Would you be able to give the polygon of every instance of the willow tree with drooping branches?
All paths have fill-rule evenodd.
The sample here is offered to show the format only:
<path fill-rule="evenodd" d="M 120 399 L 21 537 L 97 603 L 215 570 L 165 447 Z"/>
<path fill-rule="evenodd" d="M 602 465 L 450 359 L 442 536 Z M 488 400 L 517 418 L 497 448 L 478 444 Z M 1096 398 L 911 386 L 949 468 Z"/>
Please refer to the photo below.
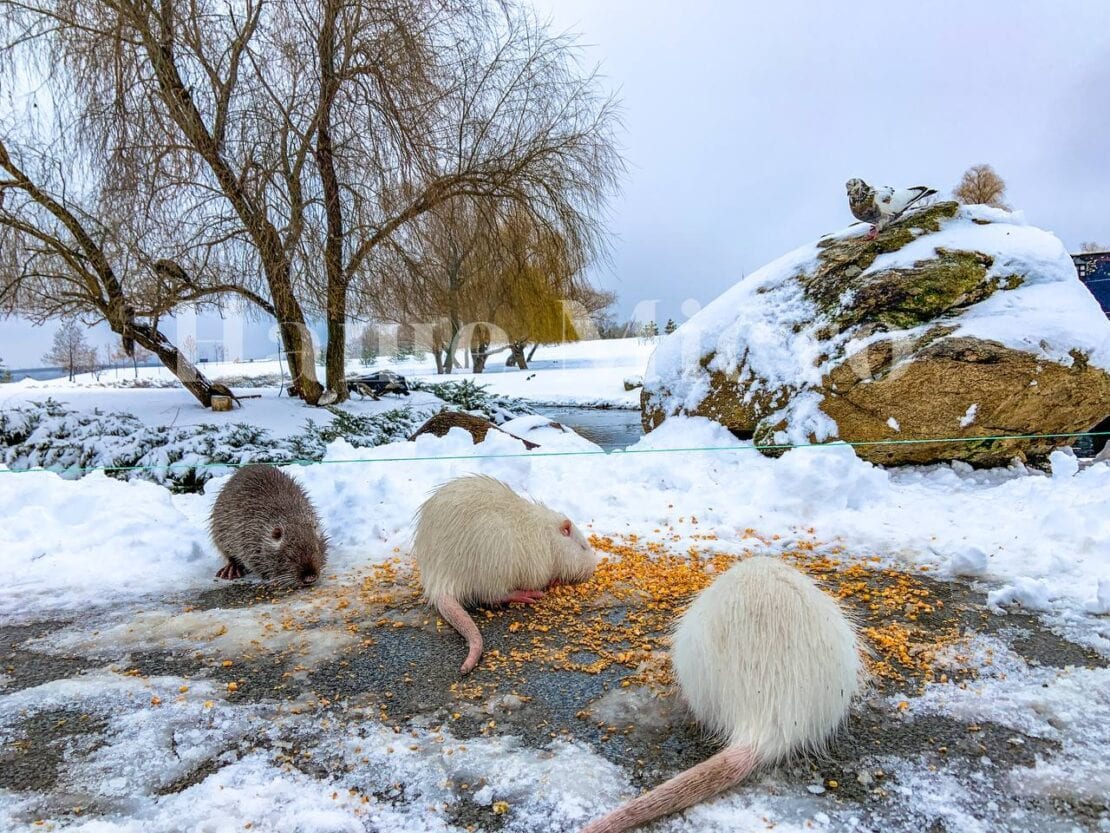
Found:
<path fill-rule="evenodd" d="M 374 283 L 378 288 L 370 312 L 375 319 L 407 326 L 421 343 L 433 349 L 439 373 L 451 373 L 459 346 L 470 352 L 474 372 L 482 372 L 489 357 L 510 350 L 510 362 L 526 370 L 528 358 L 526 346 L 576 340 L 598 294 L 584 279 L 587 253 L 522 207 L 509 206 L 502 216 L 490 211 L 487 201 L 455 200 L 427 214 L 390 242 L 377 262 L 381 270 Z"/>
<path fill-rule="evenodd" d="M 211 386 L 159 329 L 159 320 L 184 305 L 217 305 L 235 297 L 278 319 L 298 389 L 309 402 L 319 397 L 307 327 L 293 284 L 292 257 L 305 200 L 285 200 L 299 176 L 296 128 L 259 115 L 272 75 L 282 77 L 280 66 L 266 67 L 257 52 L 274 20 L 261 2 L 235 8 L 215 4 L 44 0 L 21 3 L 0 2 L 0 24 L 6 44 L 3 82 L 46 116 L 27 119 L 27 103 L 3 113 L 0 164 L 8 175 L 2 187 L 18 199 L 5 202 L 0 221 L 12 246 L 1 275 L 6 309 L 39 319 L 65 313 L 106 320 L 127 346 L 133 340 L 157 355 L 206 406 Z"/>
<path fill-rule="evenodd" d="M 581 69 L 572 41 L 552 34 L 523 8 L 508 2 L 449 0 L 250 0 L 234 4 L 205 0 L 0 0 L 0 25 L 7 46 L 3 80 L 10 87 L 29 84 L 44 91 L 51 115 L 38 130 L 23 130 L 11 112 L 2 126 L 7 156 L 27 170 L 34 156 L 36 176 L 25 179 L 70 215 L 65 219 L 41 200 L 7 228 L 34 250 L 43 231 L 63 230 L 49 271 L 29 276 L 7 270 L 8 297 L 19 311 L 49 315 L 47 297 L 63 296 L 85 316 L 105 318 L 124 338 L 140 338 L 165 361 L 172 349 L 149 330 L 181 304 L 247 304 L 277 319 L 296 390 L 307 402 L 343 400 L 347 310 L 352 287 L 363 297 L 374 295 L 374 260 L 380 248 L 408 224 L 450 200 L 462 197 L 523 211 L 585 252 L 603 249 L 602 211 L 622 167 L 614 142 L 617 113 L 594 73 Z M 307 315 L 320 315 L 328 323 L 327 398 L 317 378 Z M 60 290 L 78 284 L 86 287 L 74 297 Z M 90 275 L 81 258 L 97 261 Z M 92 255 L 89 243 L 111 250 Z"/>
<path fill-rule="evenodd" d="M 616 147 L 617 109 L 594 72 L 582 69 L 573 40 L 553 34 L 524 9 L 509 3 L 438 5 L 395 29 L 380 25 L 381 41 L 361 42 L 355 6 L 327 1 L 317 40 L 317 58 L 327 93 L 321 100 L 317 153 L 325 209 L 318 227 L 325 250 L 325 314 L 329 330 L 327 361 L 328 387 L 343 398 L 343 329 L 352 292 L 356 309 L 366 310 L 383 291 L 381 262 L 391 262 L 400 251 L 421 258 L 407 243 L 419 239 L 450 260 L 444 244 L 457 245 L 442 230 L 465 205 L 470 225 L 515 212 L 526 215 L 588 259 L 604 254 L 604 205 L 616 186 L 623 164 Z M 427 285 L 426 275 L 410 268 L 403 272 L 418 284 Z M 453 345 L 459 323 L 457 314 L 448 339 Z M 441 312 L 452 318 L 449 303 Z M 372 50 L 378 60 L 365 59 Z"/>

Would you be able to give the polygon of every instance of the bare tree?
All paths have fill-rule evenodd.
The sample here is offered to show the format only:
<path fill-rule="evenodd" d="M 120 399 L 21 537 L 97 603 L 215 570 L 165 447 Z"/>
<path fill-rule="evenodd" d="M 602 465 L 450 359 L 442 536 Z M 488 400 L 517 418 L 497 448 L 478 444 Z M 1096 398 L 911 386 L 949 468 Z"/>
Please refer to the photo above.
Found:
<path fill-rule="evenodd" d="M 122 344 L 110 352 L 110 358 L 113 363 L 120 364 L 127 362 L 131 363 L 133 367 L 134 378 L 138 380 L 138 366 L 147 364 L 151 361 L 156 358 L 153 352 L 147 350 L 140 345 L 131 345 L 129 350 L 127 346 Z"/>
<path fill-rule="evenodd" d="M 190 226 L 191 211 L 205 212 L 213 197 L 191 204 L 192 195 L 174 189 L 168 179 L 182 175 L 174 161 L 179 143 L 158 145 L 164 134 L 137 119 L 130 98 L 112 99 L 111 93 L 135 94 L 125 53 L 138 45 L 135 36 L 106 4 L 27 5 L 0 2 L 0 30 L 9 42 L 1 68 L 10 85 L 0 124 L 0 314 L 18 312 L 37 321 L 72 315 L 107 321 L 130 355 L 138 345 L 153 352 L 203 404 L 209 404 L 210 384 L 159 330 L 159 320 L 183 304 L 214 304 L 231 294 L 272 310 L 270 303 L 237 280 L 227 280 L 218 269 L 222 252 L 206 247 Z M 39 114 L 36 94 L 14 95 L 9 90 L 26 88 L 30 81 L 48 91 L 50 117 Z M 153 157 L 160 163 L 152 171 L 140 165 Z"/>
<path fill-rule="evenodd" d="M 989 164 L 977 164 L 965 171 L 959 183 L 953 191 L 953 195 L 957 201 L 965 205 L 980 204 L 1005 209 L 1009 209 L 1004 200 L 1006 189 L 1006 185 L 1004 181 Z"/>
<path fill-rule="evenodd" d="M 143 286 L 121 291 L 109 324 L 128 339 L 139 318 L 154 324 L 167 307 L 184 302 L 225 303 L 229 297 L 254 304 L 277 318 L 297 390 L 310 403 L 321 398 L 304 310 L 322 314 L 328 323 L 327 380 L 335 398 L 344 399 L 345 324 L 351 288 L 371 294 L 376 251 L 406 224 L 456 196 L 518 204 L 583 250 L 601 251 L 600 213 L 622 167 L 613 140 L 617 112 L 592 73 L 580 71 L 570 40 L 555 36 L 512 2 L 453 0 L 254 0 L 228 5 L 209 0 L 181 3 L 126 0 L 0 0 L 0 20 L 9 45 L 7 75 L 13 82 L 34 60 L 48 83 L 57 116 L 55 130 L 106 183 L 80 210 L 59 199 L 86 226 L 109 228 L 129 267 L 115 263 L 115 281 L 143 280 Z M 154 288 L 160 297 L 156 310 L 144 295 Z"/>
<path fill-rule="evenodd" d="M 452 201 L 418 220 L 381 252 L 393 258 L 379 258 L 374 311 L 377 317 L 416 327 L 418 340 L 432 348 L 439 373 L 452 371 L 458 346 L 470 352 L 474 372 L 481 372 L 490 356 L 509 350 L 511 363 L 526 369 L 528 345 L 577 339 L 581 320 L 590 321 L 586 308 L 609 302 L 606 296 L 590 288 L 582 277 L 586 254 L 523 207 L 510 206 L 503 217 L 486 211 L 492 203 L 484 200 Z"/>
<path fill-rule="evenodd" d="M 365 298 L 377 318 L 410 328 L 414 325 L 421 331 L 413 335 L 433 352 L 438 373 L 451 373 L 455 366 L 460 337 L 466 324 L 478 319 L 481 293 L 488 288 L 482 281 L 490 260 L 491 220 L 474 200 L 457 199 L 442 204 L 409 224 L 402 232 L 395 235 L 377 253 L 373 262 L 376 273 L 370 282 L 374 291 Z"/>
<path fill-rule="evenodd" d="M 1091 241 L 1081 243 L 1080 248 L 1080 252 L 1085 253 L 1093 253 L 1106 252 L 1110 251 L 1110 246 Z"/>
<path fill-rule="evenodd" d="M 101 172 L 109 185 L 81 221 L 95 217 L 101 226 L 117 225 L 102 219 L 107 196 L 125 217 L 117 237 L 122 247 L 142 240 L 146 252 L 169 247 L 170 253 L 147 257 L 131 251 L 135 266 L 149 265 L 150 281 L 181 298 L 210 299 L 235 293 L 277 317 L 295 382 L 305 399 L 315 402 L 320 394 L 302 309 L 293 289 L 292 251 L 300 235 L 306 199 L 299 193 L 310 142 L 297 126 L 276 121 L 263 107 L 271 94 L 283 94 L 266 83 L 285 78 L 287 68 L 267 59 L 264 26 L 281 27 L 280 10 L 255 0 L 234 8 L 213 2 L 180 3 L 107 0 L 73 3 L 66 0 L 0 1 L 10 60 L 6 73 L 15 84 L 27 66 L 38 66 L 49 87 L 56 116 L 53 135 L 86 164 Z M 265 296 L 244 283 L 252 275 L 261 273 Z M 151 223 L 158 214 L 173 215 L 172 225 Z M 51 148 L 51 141 L 39 139 L 36 148 Z M 237 276 L 234 281 L 220 279 L 220 272 Z M 159 229 L 174 229 L 171 241 Z M 162 356 L 165 348 L 146 345 Z M 138 308 L 137 297 L 123 300 Z"/>
<path fill-rule="evenodd" d="M 75 320 L 71 319 L 63 322 L 54 335 L 51 350 L 43 355 L 42 359 L 48 366 L 64 369 L 67 373 L 69 381 L 73 381 L 76 374 L 90 371 L 96 366 L 96 351 L 86 340 L 83 327 Z"/>
<path fill-rule="evenodd" d="M 612 99 L 601 92 L 596 74 L 580 70 L 572 41 L 552 34 L 529 13 L 512 3 L 445 4 L 432 2 L 402 28 L 409 37 L 383 36 L 392 77 L 379 70 L 368 76 L 350 24 L 337 29 L 341 36 L 319 52 L 323 78 L 333 77 L 332 122 L 328 147 L 316 149 L 328 211 L 327 318 L 329 325 L 328 386 L 342 398 L 342 331 L 349 292 L 354 288 L 360 309 L 379 291 L 377 258 L 392 259 L 396 254 L 381 251 L 410 224 L 438 211 L 430 226 L 452 222 L 449 215 L 464 210 L 481 217 L 481 223 L 510 211 L 522 211 L 587 257 L 603 253 L 602 209 L 623 168 L 614 140 L 618 112 Z M 327 187 L 327 154 L 332 153 L 336 183 Z M 369 130 L 357 116 L 368 111 L 378 114 Z M 459 322 L 448 325 L 447 344 L 454 344 Z M 455 248 L 468 248 L 464 235 L 454 235 Z M 337 201 L 325 195 L 335 190 L 350 197 Z M 449 372 L 454 350 L 448 350 L 445 369 Z"/>

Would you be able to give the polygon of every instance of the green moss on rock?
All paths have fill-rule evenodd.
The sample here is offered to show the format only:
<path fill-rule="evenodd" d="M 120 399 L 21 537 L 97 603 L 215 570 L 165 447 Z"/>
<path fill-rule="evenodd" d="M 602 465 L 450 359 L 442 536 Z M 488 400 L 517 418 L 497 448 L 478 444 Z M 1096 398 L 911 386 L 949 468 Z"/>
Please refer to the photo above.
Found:
<path fill-rule="evenodd" d="M 821 252 L 818 265 L 813 271 L 797 276 L 809 297 L 813 299 L 822 310 L 830 311 L 837 306 L 842 296 L 856 285 L 865 271 L 870 268 L 879 255 L 898 251 L 922 235 L 939 231 L 944 221 L 956 216 L 960 206 L 954 202 L 942 202 L 910 215 L 879 233 L 872 241 L 861 235 L 847 238 L 827 238 L 817 244 Z"/>
<path fill-rule="evenodd" d="M 886 270 L 869 275 L 854 290 L 851 302 L 834 315 L 841 330 L 863 321 L 870 321 L 889 329 L 910 329 L 954 311 L 983 300 L 998 290 L 998 280 L 986 277 L 993 260 L 982 253 L 937 249 L 935 258 L 917 262 L 911 268 Z"/>

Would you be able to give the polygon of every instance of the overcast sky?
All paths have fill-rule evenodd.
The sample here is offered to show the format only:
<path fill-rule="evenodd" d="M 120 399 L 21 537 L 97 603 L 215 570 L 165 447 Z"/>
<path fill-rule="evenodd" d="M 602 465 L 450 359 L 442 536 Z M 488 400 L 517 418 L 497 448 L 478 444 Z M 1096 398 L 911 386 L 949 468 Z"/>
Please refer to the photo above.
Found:
<path fill-rule="evenodd" d="M 970 164 L 989 161 L 1008 182 L 1010 204 L 1025 211 L 1029 221 L 1055 231 L 1073 251 L 1086 239 L 1110 244 L 1110 0 L 931 0 L 925 3 L 855 0 L 849 3 L 638 0 L 534 0 L 559 31 L 579 32 L 588 62 L 597 62 L 624 104 L 624 145 L 630 168 L 623 194 L 612 206 L 613 262 L 599 280 L 619 293 L 624 315 L 642 301 L 660 300 L 658 316 L 683 321 L 682 301 L 708 302 L 743 275 L 791 249 L 850 222 L 843 182 L 856 175 L 873 184 L 931 185 L 947 193 Z M 50 344 L 14 322 L 0 322 L 0 353 L 12 367 L 34 362 Z"/>
<path fill-rule="evenodd" d="M 1008 183 L 1008 200 L 1033 223 L 1055 231 L 1073 251 L 1085 239 L 1110 243 L 1110 0 L 930 0 L 924 3 L 857 0 L 848 3 L 639 0 L 534 0 L 557 29 L 576 32 L 623 101 L 626 126 L 624 141 L 630 168 L 624 193 L 613 205 L 614 263 L 601 281 L 618 292 L 626 313 L 640 300 L 661 298 L 659 315 L 681 321 L 680 303 L 690 296 L 704 305 L 742 276 L 787 251 L 851 222 L 843 183 L 855 175 L 873 184 L 930 185 L 948 193 L 966 168 L 981 161 L 991 163 Z"/>

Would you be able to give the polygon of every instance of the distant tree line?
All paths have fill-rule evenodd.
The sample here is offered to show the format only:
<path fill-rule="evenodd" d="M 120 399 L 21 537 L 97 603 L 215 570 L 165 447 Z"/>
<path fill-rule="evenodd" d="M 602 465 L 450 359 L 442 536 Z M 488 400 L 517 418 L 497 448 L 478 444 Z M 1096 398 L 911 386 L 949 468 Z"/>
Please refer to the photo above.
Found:
<path fill-rule="evenodd" d="M 165 334 L 163 321 L 185 306 L 247 309 L 276 319 L 296 395 L 313 404 L 344 399 L 348 321 L 359 315 L 426 329 L 446 372 L 460 343 L 482 362 L 495 350 L 489 336 L 504 332 L 509 355 L 524 365 L 526 348 L 573 329 L 565 303 L 590 304 L 584 268 L 605 253 L 604 209 L 623 169 L 614 138 L 619 112 L 593 72 L 582 68 L 573 40 L 553 33 L 515 0 L 248 0 L 238 3 L 131 0 L 0 0 L 0 82 L 6 90 L 0 109 L 0 312 L 42 321 L 55 319 L 108 324 L 130 358 L 141 348 L 156 356 L 206 406 L 212 386 L 182 349 Z M 320 383 L 307 321 L 326 323 L 325 379 Z"/>
<path fill-rule="evenodd" d="M 1007 185 L 1001 176 L 988 164 L 977 164 L 966 170 L 953 192 L 953 196 L 959 203 L 967 205 L 980 204 L 1009 210 L 1010 206 L 1005 201 Z M 1093 241 L 1087 241 L 1080 244 L 1079 251 L 1084 253 L 1110 251 L 1110 246 Z"/>

